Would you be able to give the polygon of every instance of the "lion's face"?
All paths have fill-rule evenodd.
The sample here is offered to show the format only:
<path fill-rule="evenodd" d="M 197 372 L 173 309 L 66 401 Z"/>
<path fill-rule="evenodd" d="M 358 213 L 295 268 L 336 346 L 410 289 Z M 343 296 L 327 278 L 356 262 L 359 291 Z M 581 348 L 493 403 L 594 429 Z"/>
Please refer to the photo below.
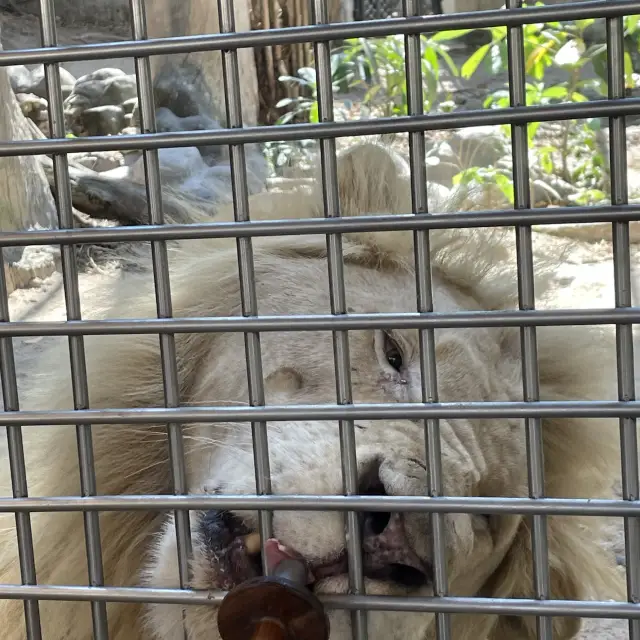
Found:
<path fill-rule="evenodd" d="M 526 484 L 525 445 L 520 425 L 514 421 L 441 421 L 443 478 L 446 495 L 512 495 Z M 432 595 L 432 560 L 429 514 L 370 513 L 362 517 L 366 593 Z M 342 494 L 339 424 L 327 421 L 298 421 L 268 424 L 269 457 L 273 492 L 291 494 Z M 326 332 L 262 333 L 261 344 L 267 404 L 336 403 L 336 390 L 332 335 Z M 392 495 L 425 495 L 427 486 L 424 424 L 410 420 L 358 421 L 354 424 L 361 493 Z M 517 395 L 517 365 L 508 362 L 496 331 L 486 330 L 436 331 L 439 394 L 442 401 L 509 399 Z M 414 330 L 382 331 L 349 331 L 350 365 L 354 403 L 409 402 L 422 400 L 418 332 Z M 194 425 L 188 429 L 190 491 L 241 494 L 256 492 L 250 424 Z M 259 558 L 247 558 L 240 535 L 257 530 L 257 513 L 192 513 L 194 588 L 201 589 L 229 588 L 259 572 Z M 518 519 L 455 514 L 445 516 L 450 592 L 459 595 L 475 594 L 502 560 L 517 529 Z M 273 513 L 273 536 L 305 557 L 316 574 L 315 593 L 347 593 L 344 515 L 338 512 L 288 512 Z M 262 314 L 308 314 L 330 312 L 325 260 L 284 261 L 257 269 L 259 308 Z M 390 273 L 349 264 L 345 268 L 348 307 L 354 313 L 416 310 L 414 275 L 400 270 Z M 198 400 L 204 403 L 247 403 L 243 334 L 227 334 L 214 341 L 199 381 Z M 428 638 L 433 616 L 426 614 L 371 613 L 369 636 L 372 640 Z M 165 528 L 149 573 L 153 585 L 178 587 L 174 528 L 171 522 Z M 177 638 L 181 632 L 181 610 L 177 607 L 158 605 L 150 609 L 150 625 L 160 638 Z M 187 621 L 194 639 L 217 637 L 214 608 L 187 607 Z M 475 309 L 473 301 L 456 293 L 436 278 L 435 297 L 438 310 Z M 348 611 L 331 611 L 332 640 L 350 639 Z M 218 568 L 226 562 L 224 579 Z"/>

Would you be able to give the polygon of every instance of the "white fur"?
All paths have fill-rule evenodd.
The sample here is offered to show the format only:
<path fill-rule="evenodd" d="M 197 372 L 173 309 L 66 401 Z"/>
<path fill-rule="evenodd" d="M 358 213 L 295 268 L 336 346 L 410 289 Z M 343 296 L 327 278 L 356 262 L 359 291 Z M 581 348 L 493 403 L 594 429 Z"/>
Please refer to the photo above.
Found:
<path fill-rule="evenodd" d="M 516 515 L 490 518 L 456 513 L 445 518 L 451 594 L 523 598 L 532 595 L 532 566 L 529 523 Z M 445 230 L 430 233 L 436 311 L 517 308 L 517 292 L 511 236 L 486 230 Z M 444 420 L 440 422 L 445 492 L 451 495 L 527 496 L 525 426 L 518 420 Z M 522 395 L 519 331 L 512 329 L 436 330 L 439 394 L 442 401 L 520 400 Z M 325 313 L 330 311 L 325 237 L 257 238 L 253 244 L 259 310 L 261 314 Z M 413 234 L 409 232 L 350 234 L 343 239 L 347 304 L 355 313 L 415 311 Z M 617 462 L 617 424 L 608 421 L 557 419 L 543 421 L 546 495 L 564 497 L 608 496 Z M 106 584 L 178 587 L 173 523 L 162 514 L 112 512 L 100 514 Z M 538 329 L 541 399 L 615 398 L 612 345 L 608 334 L 589 327 Z M 157 336 L 113 336 L 86 338 L 91 407 L 163 406 L 163 390 Z M 268 424 L 273 491 L 277 493 L 341 494 L 338 424 L 331 422 L 298 421 Z M 283 404 L 336 402 L 331 333 L 263 333 L 261 342 L 267 402 Z M 171 491 L 165 426 L 122 426 L 93 426 L 97 479 L 100 494 L 164 493 Z M 188 241 L 171 253 L 174 316 L 229 316 L 241 314 L 235 241 Z M 188 405 L 244 404 L 248 401 L 243 334 L 176 335 L 181 401 Z M 600 544 L 594 519 L 554 517 L 548 519 L 551 586 L 553 598 L 616 597 L 620 587 L 615 570 Z M 249 424 L 191 424 L 184 428 L 190 492 L 254 493 L 255 485 Z M 363 469 L 375 461 L 388 494 L 424 495 L 426 483 L 423 425 L 408 420 L 359 422 L 356 431 L 358 460 Z M 385 149 L 370 144 L 351 148 L 339 161 L 340 196 L 343 215 L 410 212 L 409 183 Z M 421 400 L 417 331 L 395 331 L 407 365 L 401 377 L 388 367 L 376 347 L 373 331 L 351 331 L 349 337 L 354 402 L 404 402 Z M 87 584 L 82 515 L 78 514 L 35 514 L 32 522 L 40 584 Z M 74 427 L 25 428 L 25 443 L 31 496 L 78 494 L 77 453 Z M 279 512 L 274 515 L 274 535 L 312 559 L 338 552 L 344 544 L 343 519 L 338 513 Z M 108 606 L 111 640 L 175 640 L 182 638 L 181 607 L 160 605 L 150 607 L 113 603 Z M 452 636 L 458 640 L 527 640 L 535 638 L 535 620 L 503 617 L 454 615 Z M 41 602 L 44 638 L 86 640 L 91 637 L 91 615 L 88 603 Z M 370 640 L 433 640 L 435 620 L 428 614 L 377 612 L 369 614 Z M 308 193 L 262 194 L 251 199 L 251 219 L 322 216 L 322 198 L 317 188 Z M 152 279 L 149 274 L 127 274 L 112 295 L 109 317 L 151 317 L 156 315 Z M 63 345 L 42 362 L 42 379 L 33 378 L 27 406 L 51 409 L 73 406 L 68 382 L 55 375 L 66 352 Z M 0 583 L 20 582 L 13 515 L 0 515 Z M 194 640 L 217 639 L 214 607 L 187 607 L 188 636 Z M 21 602 L 0 601 L 3 640 L 25 638 Z M 417 554 L 430 558 L 428 514 L 407 514 L 407 534 Z M 213 589 L 198 532 L 194 529 L 193 588 Z M 332 640 L 350 639 L 348 614 L 331 611 Z M 578 619 L 554 618 L 555 639 L 568 640 L 579 632 Z M 317 592 L 344 593 L 348 586 L 342 577 L 320 582 Z M 367 579 L 367 592 L 402 595 L 407 590 Z M 3 478 L 2 493 L 10 496 L 8 480 Z M 231 218 L 228 209 L 217 212 L 220 219 Z"/>

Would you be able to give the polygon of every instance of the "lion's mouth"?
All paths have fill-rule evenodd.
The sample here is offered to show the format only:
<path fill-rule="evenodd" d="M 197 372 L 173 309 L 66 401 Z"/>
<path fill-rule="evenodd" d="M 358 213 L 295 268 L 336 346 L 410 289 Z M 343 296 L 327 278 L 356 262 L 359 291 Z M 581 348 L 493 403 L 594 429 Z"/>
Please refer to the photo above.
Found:
<path fill-rule="evenodd" d="M 210 511 L 202 514 L 200 521 L 200 533 L 209 557 L 211 567 L 216 575 L 216 586 L 223 589 L 231 589 L 248 579 L 263 575 L 262 551 L 258 535 L 244 525 L 240 518 L 228 512 Z M 431 584 L 432 574 L 430 565 L 421 560 L 409 545 L 404 532 L 404 522 L 401 514 L 388 514 L 385 526 L 378 532 L 365 531 L 362 560 L 364 576 L 372 580 L 392 583 L 411 589 Z M 308 587 L 325 579 L 348 575 L 348 555 L 344 549 L 329 557 L 318 559 L 306 559 L 291 546 L 281 544 L 277 539 L 268 540 L 265 546 L 267 565 L 270 571 L 284 558 L 294 558 L 302 560 L 308 568 Z"/>

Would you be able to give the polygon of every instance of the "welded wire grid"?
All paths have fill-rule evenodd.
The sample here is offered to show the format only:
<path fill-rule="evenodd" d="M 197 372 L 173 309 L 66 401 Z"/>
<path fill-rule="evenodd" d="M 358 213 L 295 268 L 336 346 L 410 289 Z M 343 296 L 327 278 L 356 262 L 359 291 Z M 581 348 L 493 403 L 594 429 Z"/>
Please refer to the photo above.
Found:
<path fill-rule="evenodd" d="M 405 0 L 403 18 L 328 25 L 324 0 L 312 0 L 314 25 L 281 30 L 235 33 L 233 0 L 218 0 L 221 34 L 148 40 L 143 0 L 131 0 L 132 41 L 69 47 L 57 47 L 54 0 L 41 0 L 43 49 L 0 52 L 0 66 L 45 62 L 52 140 L 0 141 L 0 156 L 49 153 L 53 155 L 60 229 L 3 233 L 0 246 L 61 244 L 67 322 L 10 322 L 4 269 L 0 269 L 0 368 L 5 409 L 0 421 L 7 428 L 13 497 L 0 499 L 0 512 L 15 512 L 22 585 L 0 585 L 0 597 L 24 599 L 27 638 L 41 638 L 38 600 L 76 600 L 92 602 L 94 638 L 107 639 L 107 601 L 201 604 L 219 604 L 224 593 L 199 593 L 188 590 L 190 544 L 188 509 L 259 509 L 259 528 L 263 541 L 272 534 L 270 512 L 276 509 L 332 510 L 345 511 L 351 594 L 322 597 L 327 606 L 352 610 L 353 638 L 367 638 L 366 610 L 435 612 L 438 640 L 451 638 L 449 614 L 463 612 L 537 616 L 539 639 L 552 639 L 552 616 L 628 618 L 630 638 L 640 640 L 640 552 L 638 450 L 635 427 L 640 405 L 635 399 L 632 326 L 640 317 L 631 300 L 629 221 L 640 219 L 640 207 L 627 204 L 625 116 L 640 113 L 640 99 L 624 98 L 623 16 L 640 13 L 640 0 L 612 0 L 522 9 L 519 0 L 508 0 L 507 10 L 420 17 L 418 0 Z M 515 204 L 513 211 L 486 211 L 447 216 L 427 212 L 424 131 L 503 123 L 511 124 Z M 534 598 L 512 600 L 448 596 L 443 515 L 457 512 L 531 515 L 533 522 Z M 419 38 L 422 31 L 500 26 L 508 26 L 510 107 L 502 110 L 432 115 L 423 113 Z M 517 248 L 519 311 L 433 313 L 428 232 L 434 228 L 515 226 Z M 596 117 L 609 117 L 612 200 L 608 207 L 531 208 L 526 127 L 528 122 Z M 531 224 L 611 221 L 614 241 L 615 309 L 535 310 Z M 526 107 L 523 24 L 555 20 L 573 20 L 590 17 L 607 19 L 609 99 L 587 103 Z M 529 476 L 529 498 L 461 498 L 442 495 L 439 419 L 508 417 L 525 419 Z M 547 515 L 612 515 L 625 518 L 628 602 L 609 603 L 550 600 L 546 520 Z M 623 500 L 545 499 L 540 419 L 553 416 L 620 418 Z M 435 328 L 515 326 L 521 330 L 523 393 L 522 402 L 438 402 L 434 333 Z M 312 41 L 318 80 L 320 123 L 271 127 L 242 127 L 237 48 Z M 377 37 L 397 33 L 405 36 L 409 116 L 396 118 L 334 123 L 329 42 L 349 37 Z M 619 401 L 539 401 L 536 343 L 537 325 L 615 324 L 617 339 Z M 58 64 L 64 61 L 135 56 L 142 131 L 138 136 L 65 140 Z M 364 585 L 358 513 L 365 511 L 430 511 L 435 593 L 434 598 L 366 596 Z M 320 142 L 325 219 L 250 223 L 244 143 L 319 138 Z M 72 209 L 66 152 L 143 148 L 151 224 L 140 228 L 72 229 Z M 401 216 L 340 217 L 335 137 L 408 131 L 413 211 Z M 259 315 L 253 269 L 252 236 L 327 234 L 331 314 L 268 317 Z M 98 512 L 113 510 L 174 510 L 181 589 L 103 587 Z M 157 319 L 82 321 L 74 249 L 78 243 L 151 240 Z M 415 313 L 347 314 L 341 240 L 344 232 L 414 230 L 417 304 Z M 222 50 L 228 129 L 156 134 L 149 54 Z M 83 341 L 84 335 L 158 334 L 165 394 L 165 408 L 94 409 L 89 408 Z M 243 305 L 241 317 L 173 319 L 166 240 L 236 236 Z M 235 223 L 164 224 L 157 148 L 230 144 Z M 90 424 L 168 423 L 173 496 L 97 496 Z M 344 496 L 271 496 L 266 422 L 296 419 L 339 421 Z M 337 401 L 332 405 L 265 406 L 259 333 L 266 331 L 332 330 L 333 334 Z M 424 420 L 428 476 L 423 497 L 358 496 L 354 419 L 396 419 Z M 348 331 L 366 328 L 414 328 L 420 331 L 422 403 L 354 406 L 351 390 Z M 244 332 L 250 406 L 236 407 L 180 407 L 174 337 L 176 332 Z M 253 496 L 187 495 L 181 424 L 196 422 L 251 422 L 257 491 Z M 69 336 L 75 411 L 20 411 L 12 338 L 33 335 Z M 28 497 L 21 429 L 37 424 L 76 424 L 83 495 L 50 498 Z M 80 511 L 84 514 L 89 585 L 38 585 L 35 569 L 30 513 Z"/>
<path fill-rule="evenodd" d="M 384 19 L 393 16 L 403 15 L 403 4 L 402 0 L 355 0 L 354 5 L 354 20 L 371 20 Z M 441 0 L 417 0 L 417 13 L 412 15 L 426 15 L 432 13 L 442 13 L 442 4 Z M 410 12 L 405 15 L 410 15 Z"/>

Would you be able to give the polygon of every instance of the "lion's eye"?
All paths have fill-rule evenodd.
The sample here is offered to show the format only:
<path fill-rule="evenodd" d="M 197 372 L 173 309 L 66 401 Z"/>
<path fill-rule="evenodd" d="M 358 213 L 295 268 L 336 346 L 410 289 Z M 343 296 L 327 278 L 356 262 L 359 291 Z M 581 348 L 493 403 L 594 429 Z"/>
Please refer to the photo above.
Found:
<path fill-rule="evenodd" d="M 403 357 L 401 349 L 395 341 L 389 335 L 385 333 L 384 344 L 384 350 L 385 356 L 388 362 L 396 371 L 400 371 L 403 365 Z"/>

